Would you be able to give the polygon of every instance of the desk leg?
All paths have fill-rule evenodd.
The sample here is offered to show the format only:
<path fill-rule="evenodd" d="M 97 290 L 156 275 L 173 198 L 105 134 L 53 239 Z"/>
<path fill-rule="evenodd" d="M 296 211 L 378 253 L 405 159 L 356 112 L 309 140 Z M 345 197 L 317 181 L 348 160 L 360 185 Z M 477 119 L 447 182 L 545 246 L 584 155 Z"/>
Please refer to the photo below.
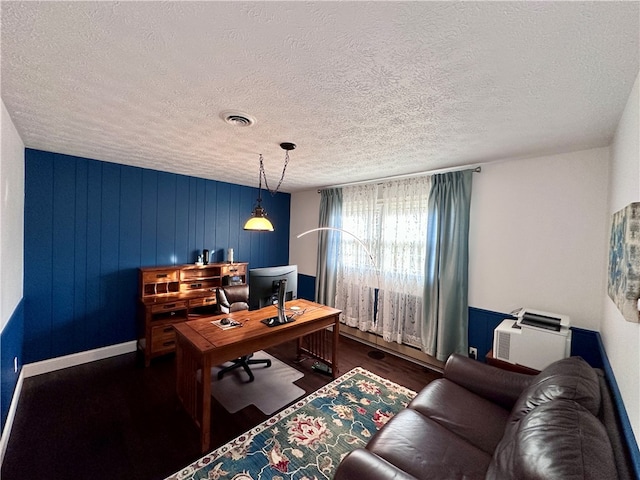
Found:
<path fill-rule="evenodd" d="M 211 395 L 211 361 L 209 357 L 198 352 L 178 335 L 176 349 L 176 387 L 178 398 L 186 411 L 200 429 L 201 450 L 204 454 L 210 447 Z M 197 378 L 199 369 L 202 373 L 200 383 Z"/>
<path fill-rule="evenodd" d="M 296 362 L 300 363 L 303 359 L 303 338 L 305 337 L 298 337 L 296 340 L 297 345 L 297 349 Z"/>
<path fill-rule="evenodd" d="M 197 379 L 198 362 L 194 352 L 189 348 L 191 347 L 178 336 L 176 346 L 176 390 L 178 398 L 183 407 L 196 424 L 198 420 L 197 403 L 198 384 Z"/>
<path fill-rule="evenodd" d="M 334 324 L 333 329 L 332 354 L 332 375 L 334 379 L 339 376 L 338 365 L 338 358 L 339 332 L 339 316 L 336 315 Z"/>
<path fill-rule="evenodd" d="M 211 358 L 206 354 L 203 359 L 202 372 L 202 378 L 201 417 L 200 421 L 201 437 L 201 449 L 202 453 L 206 453 L 209 449 L 210 445 L 211 406 Z"/>

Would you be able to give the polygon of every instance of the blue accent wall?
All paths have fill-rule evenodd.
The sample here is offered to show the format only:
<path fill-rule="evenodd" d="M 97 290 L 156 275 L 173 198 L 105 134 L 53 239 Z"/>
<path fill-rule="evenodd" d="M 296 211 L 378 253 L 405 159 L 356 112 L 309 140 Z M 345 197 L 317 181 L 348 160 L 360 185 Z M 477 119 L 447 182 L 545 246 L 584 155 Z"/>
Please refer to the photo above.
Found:
<path fill-rule="evenodd" d="M 469 306 L 468 341 L 469 347 L 476 347 L 478 354 L 478 360 L 485 362 L 485 356 L 493 347 L 493 333 L 496 327 L 505 319 L 512 318 L 509 314 L 485 310 Z"/>
<path fill-rule="evenodd" d="M 225 260 L 227 248 L 233 248 L 236 261 L 249 262 L 250 268 L 288 264 L 289 245 L 290 194 L 263 195 L 263 205 L 275 227 L 275 232 L 246 232 L 242 228 L 256 200 L 258 189 L 233 184 L 30 149 L 25 150 L 24 364 L 133 340 L 137 337 L 136 316 L 139 267 L 193 263 L 201 249 L 210 249 L 212 262 Z"/>
<path fill-rule="evenodd" d="M 604 369 L 604 364 L 606 357 L 599 333 L 593 331 L 575 327 L 571 327 L 572 336 L 571 343 L 571 356 L 580 356 L 590 365 L 595 368 Z"/>
<path fill-rule="evenodd" d="M 298 298 L 307 299 L 305 300 L 315 301 L 315 277 L 303 274 L 298 274 Z"/>
<path fill-rule="evenodd" d="M 9 320 L 0 334 L 0 403 L 1 425 L 3 431 L 4 429 L 12 399 L 17 383 L 22 366 L 23 350 L 24 322 L 24 304 L 21 300 Z M 14 373 L 14 358 L 18 357 L 18 371 Z"/>

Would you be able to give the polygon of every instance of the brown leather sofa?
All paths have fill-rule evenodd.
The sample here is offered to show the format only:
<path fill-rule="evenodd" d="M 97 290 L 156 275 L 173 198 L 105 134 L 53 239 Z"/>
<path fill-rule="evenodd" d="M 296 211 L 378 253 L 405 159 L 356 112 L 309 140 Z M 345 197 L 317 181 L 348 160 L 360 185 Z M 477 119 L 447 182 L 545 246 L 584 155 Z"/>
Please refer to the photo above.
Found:
<path fill-rule="evenodd" d="M 587 479 L 600 480 L 633 478 L 617 424 L 609 391 L 602 373 L 591 367 L 580 357 L 571 357 L 554 363 L 535 376 L 510 372 L 458 355 L 453 355 L 447 361 L 443 377 L 428 384 L 405 409 L 400 412 L 372 437 L 366 447 L 350 452 L 341 462 L 333 479 L 340 480 L 375 479 L 513 479 L 522 480 Z"/>

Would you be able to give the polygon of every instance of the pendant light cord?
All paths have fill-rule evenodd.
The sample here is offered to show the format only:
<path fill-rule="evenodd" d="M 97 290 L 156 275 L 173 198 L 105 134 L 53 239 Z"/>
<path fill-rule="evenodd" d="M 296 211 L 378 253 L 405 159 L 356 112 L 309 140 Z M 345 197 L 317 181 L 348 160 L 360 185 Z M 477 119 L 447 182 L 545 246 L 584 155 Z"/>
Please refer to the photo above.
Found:
<path fill-rule="evenodd" d="M 267 178 L 265 173 L 263 157 L 261 153 L 259 157 L 260 167 L 260 183 L 259 181 L 260 187 L 262 182 L 262 178 L 264 178 L 265 188 L 269 191 L 272 196 L 275 196 L 278 192 L 280 188 L 284 178 L 287 166 L 289 162 L 289 153 L 290 152 L 286 151 L 284 164 L 281 176 L 278 184 L 275 190 L 271 190 L 268 185 Z"/>

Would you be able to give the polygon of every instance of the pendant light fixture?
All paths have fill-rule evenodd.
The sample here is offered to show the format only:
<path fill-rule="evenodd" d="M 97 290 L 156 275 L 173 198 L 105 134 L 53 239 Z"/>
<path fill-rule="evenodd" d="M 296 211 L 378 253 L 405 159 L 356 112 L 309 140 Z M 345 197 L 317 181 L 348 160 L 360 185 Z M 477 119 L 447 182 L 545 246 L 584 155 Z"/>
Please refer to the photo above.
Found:
<path fill-rule="evenodd" d="M 264 163 L 262 153 L 259 157 L 259 189 L 257 201 L 252 211 L 251 216 L 246 222 L 244 226 L 244 230 L 253 231 L 274 231 L 273 223 L 267 218 L 267 214 L 261 204 L 262 181 L 264 178 L 265 187 L 273 196 L 278 192 L 283 181 L 285 173 L 289 160 L 289 152 L 297 147 L 294 143 L 284 142 L 279 145 L 286 152 L 284 164 L 280 180 L 275 190 L 269 189 L 264 168 Z"/>

